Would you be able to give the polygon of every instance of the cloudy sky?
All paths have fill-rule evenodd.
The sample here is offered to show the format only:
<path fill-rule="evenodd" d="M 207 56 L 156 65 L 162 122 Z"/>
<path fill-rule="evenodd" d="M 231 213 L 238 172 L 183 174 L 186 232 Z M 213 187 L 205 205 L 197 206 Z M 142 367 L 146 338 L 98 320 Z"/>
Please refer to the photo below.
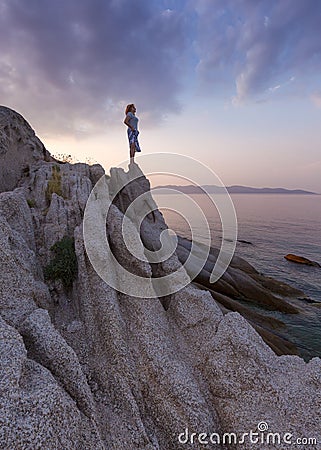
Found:
<path fill-rule="evenodd" d="M 181 153 L 195 157 L 215 171 L 226 185 L 236 184 L 310 189 L 321 193 L 321 0 L 9 0 L 0 0 L 0 103 L 14 109 L 23 114 L 52 153 L 70 153 L 80 160 L 87 158 L 98 161 L 107 169 L 112 165 L 117 165 L 128 157 L 126 129 L 122 122 L 125 104 L 135 102 L 140 122 L 141 147 L 145 153 L 164 151 Z"/>

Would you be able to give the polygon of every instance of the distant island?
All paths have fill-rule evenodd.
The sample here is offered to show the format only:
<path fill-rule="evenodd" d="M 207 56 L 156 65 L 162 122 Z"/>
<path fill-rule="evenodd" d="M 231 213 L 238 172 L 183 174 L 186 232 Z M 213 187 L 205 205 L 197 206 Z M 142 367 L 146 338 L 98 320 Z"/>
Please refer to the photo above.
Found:
<path fill-rule="evenodd" d="M 314 192 L 305 190 L 297 189 L 292 190 L 283 188 L 257 188 L 244 186 L 234 185 L 232 186 L 226 186 L 227 191 L 231 194 L 288 194 L 311 195 L 321 195 Z M 189 185 L 184 186 L 182 185 L 163 185 L 152 188 L 152 190 L 161 189 L 172 189 L 174 194 L 176 193 L 173 191 L 178 191 L 187 194 L 200 194 L 205 192 L 211 194 L 220 193 L 224 190 L 222 187 L 214 185 L 205 185 L 201 186 Z M 166 194 L 170 194 L 172 192 L 166 192 Z"/>

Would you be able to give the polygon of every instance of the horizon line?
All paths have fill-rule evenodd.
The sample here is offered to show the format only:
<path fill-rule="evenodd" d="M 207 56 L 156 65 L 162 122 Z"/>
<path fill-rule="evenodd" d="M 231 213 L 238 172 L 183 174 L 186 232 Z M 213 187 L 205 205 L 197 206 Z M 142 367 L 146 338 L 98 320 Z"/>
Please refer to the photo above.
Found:
<path fill-rule="evenodd" d="M 317 192 L 305 189 L 299 188 L 295 188 L 273 187 L 268 187 L 266 186 L 262 187 L 258 187 L 243 185 L 234 184 L 232 185 L 224 186 L 227 190 L 232 188 L 236 188 L 254 190 L 260 191 L 265 190 L 273 190 L 277 191 L 278 190 L 287 191 L 283 193 L 292 193 L 298 191 L 300 191 L 296 193 L 300 193 L 307 195 L 309 194 L 314 195 L 321 195 L 321 192 Z M 211 184 L 204 184 L 199 186 L 191 184 L 187 185 L 165 184 L 167 185 L 158 185 L 154 187 L 151 187 L 151 189 L 162 188 L 169 188 L 173 187 L 184 188 L 198 188 L 200 189 L 208 187 L 214 187 L 222 190 L 222 186 Z"/>

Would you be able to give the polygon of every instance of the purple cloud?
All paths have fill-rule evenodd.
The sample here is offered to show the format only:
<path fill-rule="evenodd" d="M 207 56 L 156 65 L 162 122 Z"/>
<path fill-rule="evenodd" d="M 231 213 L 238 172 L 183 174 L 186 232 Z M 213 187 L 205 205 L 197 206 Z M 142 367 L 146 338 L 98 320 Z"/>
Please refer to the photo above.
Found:
<path fill-rule="evenodd" d="M 311 0 L 307 2 L 303 0 L 262 0 L 255 2 L 248 0 L 217 0 L 211 1 L 199 0 L 194 3 L 198 14 L 199 35 L 197 48 L 200 60 L 198 71 L 202 80 L 208 81 L 227 80 L 236 84 L 236 94 L 239 101 L 248 98 L 269 88 L 271 83 L 274 85 L 297 74 L 307 74 L 321 68 L 321 41 L 319 37 L 321 26 L 321 3 L 317 0 Z"/>
<path fill-rule="evenodd" d="M 177 111 L 179 107 L 176 95 L 180 88 L 180 79 L 186 46 L 186 36 L 184 32 L 184 17 L 180 12 L 166 9 L 162 1 L 144 0 L 139 2 L 95 0 L 50 1 L 46 0 L 3 0 L 1 5 L 0 34 L 0 94 L 3 101 L 24 111 L 37 111 L 42 115 L 43 123 L 50 124 L 52 129 L 68 132 L 75 129 L 95 130 L 98 123 L 104 128 L 115 115 L 118 119 L 125 103 L 134 101 L 139 103 L 139 109 L 156 115 L 163 111 Z"/>
<path fill-rule="evenodd" d="M 298 80 L 321 69 L 321 41 L 318 36 L 321 25 L 321 2 L 317 0 L 201 0 L 141 0 L 137 2 L 126 0 L 27 0 L 0 0 L 0 101 L 18 110 L 36 123 L 42 132 L 72 133 L 76 130 L 88 133 L 104 130 L 118 121 L 127 102 L 136 102 L 140 112 L 158 124 L 163 114 L 180 111 L 179 96 L 189 81 L 188 77 L 196 74 L 207 95 L 235 96 L 239 101 L 246 99 L 258 100 L 262 93 L 282 92 L 292 77 Z M 314 91 L 320 91 L 320 86 L 313 86 Z"/>

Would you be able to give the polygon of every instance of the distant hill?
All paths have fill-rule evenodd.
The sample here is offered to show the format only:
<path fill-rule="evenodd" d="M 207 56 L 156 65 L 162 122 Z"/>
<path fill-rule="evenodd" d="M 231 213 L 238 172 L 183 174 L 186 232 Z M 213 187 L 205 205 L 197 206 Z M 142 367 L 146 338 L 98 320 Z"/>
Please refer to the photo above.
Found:
<path fill-rule="evenodd" d="M 244 186 L 233 185 L 225 187 L 230 194 L 288 194 L 311 195 L 320 195 L 314 192 L 298 189 L 291 190 L 283 188 L 256 188 Z M 214 193 L 219 193 L 223 191 L 223 188 L 218 186 L 212 185 L 204 185 L 200 187 L 199 186 L 189 185 L 184 186 L 176 185 L 166 185 L 162 186 L 159 186 L 152 188 L 155 189 L 165 188 L 174 190 L 188 194 L 197 194 L 206 192 L 211 194 Z"/>

